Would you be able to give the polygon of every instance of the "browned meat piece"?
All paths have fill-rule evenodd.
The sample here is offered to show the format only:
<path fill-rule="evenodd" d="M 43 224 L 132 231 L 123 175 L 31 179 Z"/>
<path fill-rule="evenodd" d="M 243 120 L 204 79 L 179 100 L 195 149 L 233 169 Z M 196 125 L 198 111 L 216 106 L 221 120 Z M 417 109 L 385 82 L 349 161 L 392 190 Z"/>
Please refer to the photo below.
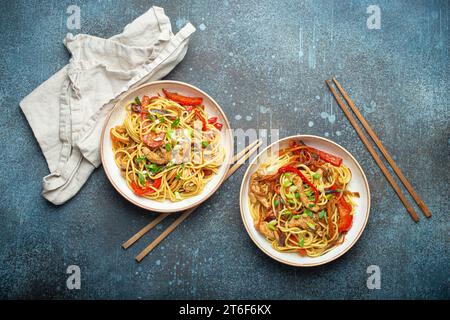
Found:
<path fill-rule="evenodd" d="M 275 239 L 275 236 L 274 231 L 270 230 L 268 227 L 268 223 L 266 222 L 262 222 L 257 225 L 257 229 L 264 235 L 268 238 L 271 239 Z"/>
<path fill-rule="evenodd" d="M 171 160 L 171 156 L 169 152 L 162 148 L 157 149 L 159 150 L 153 151 L 152 151 L 148 148 L 144 147 L 143 146 L 142 151 L 145 156 L 150 162 L 155 164 L 162 165 L 166 164 Z"/>
<path fill-rule="evenodd" d="M 305 230 L 308 230 L 315 231 L 317 227 L 317 225 L 312 218 L 308 217 L 300 217 L 298 218 L 292 219 L 288 222 L 288 226 L 291 227 L 299 227 Z"/>
<path fill-rule="evenodd" d="M 300 177 L 296 176 L 293 179 L 294 184 L 296 185 L 300 196 L 300 199 L 304 206 L 310 210 L 316 212 L 320 211 L 320 207 L 316 205 L 310 207 L 310 204 L 314 204 L 314 203 L 309 201 L 304 191 L 303 183 Z"/>

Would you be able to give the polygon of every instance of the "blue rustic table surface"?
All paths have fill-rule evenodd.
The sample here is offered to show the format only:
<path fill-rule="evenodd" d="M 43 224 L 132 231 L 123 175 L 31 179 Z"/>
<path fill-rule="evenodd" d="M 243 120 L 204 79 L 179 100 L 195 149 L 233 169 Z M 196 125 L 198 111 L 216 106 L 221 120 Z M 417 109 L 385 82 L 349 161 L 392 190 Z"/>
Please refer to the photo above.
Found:
<path fill-rule="evenodd" d="M 374 1 L 154 1 L 34 1 L 2 1 L 0 21 L 0 142 L 0 298 L 146 298 L 337 299 L 450 298 L 449 213 L 448 207 L 450 170 L 449 89 L 449 1 L 377 1 L 381 19 L 380 29 L 369 29 L 367 8 Z M 280 137 L 296 134 L 312 134 L 327 137 L 347 148 L 361 164 L 369 180 L 372 198 L 372 209 L 366 229 L 357 244 L 341 258 L 324 266 L 309 268 L 295 268 L 278 263 L 265 255 L 253 244 L 242 224 L 238 204 L 243 167 L 139 265 L 133 258 L 175 218 L 167 220 L 126 252 L 119 245 L 156 216 L 130 204 L 113 189 L 101 168 L 96 170 L 76 197 L 58 208 L 40 196 L 42 177 L 48 174 L 48 168 L 29 126 L 19 107 L 19 101 L 68 62 L 70 57 L 62 42 L 67 32 L 84 33 L 105 37 L 120 33 L 126 25 L 153 5 L 164 7 L 175 31 L 189 21 L 197 27 L 185 59 L 165 78 L 188 82 L 208 92 L 220 103 L 234 128 L 279 129 Z M 414 223 L 324 85 L 324 80 L 334 75 L 338 77 L 402 169 L 432 211 L 434 217 Z M 68 290 L 66 269 L 72 264 L 81 268 L 81 290 Z M 77 4 L 81 15 L 81 30 L 67 30 L 67 7 Z M 381 288 L 372 290 L 367 287 L 367 267 L 377 265 L 381 271 Z"/>

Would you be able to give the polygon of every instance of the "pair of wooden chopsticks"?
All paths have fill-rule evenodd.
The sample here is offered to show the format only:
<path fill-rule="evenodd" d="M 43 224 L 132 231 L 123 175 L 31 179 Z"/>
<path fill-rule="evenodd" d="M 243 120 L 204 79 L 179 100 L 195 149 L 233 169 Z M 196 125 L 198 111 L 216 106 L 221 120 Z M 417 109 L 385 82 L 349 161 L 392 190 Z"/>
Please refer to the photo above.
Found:
<path fill-rule="evenodd" d="M 165 230 L 152 242 L 135 257 L 136 261 L 139 262 L 146 256 L 164 239 L 182 222 L 199 206 L 196 206 L 181 213 L 179 217 Z M 225 178 L 226 179 L 230 177 L 258 148 L 261 144 L 261 140 L 256 140 L 244 149 L 237 154 L 232 158 L 233 165 L 229 169 Z M 170 215 L 168 214 L 161 214 L 158 216 L 128 240 L 122 244 L 123 249 L 127 249 L 164 219 Z"/>
<path fill-rule="evenodd" d="M 431 212 L 413 188 L 394 161 L 379 139 L 348 95 L 337 80 L 333 77 L 333 81 L 337 88 L 344 98 L 348 105 L 361 123 L 378 148 L 392 168 L 419 207 L 427 218 L 431 217 Z M 388 170 L 363 132 L 363 131 L 350 111 L 345 105 L 335 90 L 330 82 L 327 79 L 325 82 L 342 110 L 354 128 L 360 138 L 378 165 L 404 205 L 410 215 L 415 222 L 419 222 L 419 218 L 411 204 L 402 192 L 400 188 Z"/>

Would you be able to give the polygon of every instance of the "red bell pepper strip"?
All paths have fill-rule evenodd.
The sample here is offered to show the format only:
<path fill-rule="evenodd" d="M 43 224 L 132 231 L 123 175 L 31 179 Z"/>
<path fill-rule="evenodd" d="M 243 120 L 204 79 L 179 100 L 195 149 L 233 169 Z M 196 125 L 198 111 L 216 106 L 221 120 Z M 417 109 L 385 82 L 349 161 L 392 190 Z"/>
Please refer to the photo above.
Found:
<path fill-rule="evenodd" d="M 201 115 L 200 111 L 196 109 L 195 112 L 195 113 L 197 116 L 201 121 L 203 125 L 202 130 L 202 131 L 206 131 L 207 129 L 207 122 L 203 116 Z"/>
<path fill-rule="evenodd" d="M 347 215 L 339 218 L 338 229 L 339 232 L 345 232 L 349 230 L 352 224 L 353 216 L 354 215 Z"/>
<path fill-rule="evenodd" d="M 321 160 L 322 158 L 322 160 L 332 164 L 333 165 L 339 167 L 342 163 L 343 159 L 334 155 L 330 154 L 320 150 L 310 147 L 307 148 L 307 149 L 312 152 L 318 155 Z"/>
<path fill-rule="evenodd" d="M 218 118 L 219 117 L 216 116 L 209 118 L 208 121 L 209 124 L 213 124 L 217 122 Z"/>
<path fill-rule="evenodd" d="M 148 111 L 145 107 L 150 104 L 152 99 L 158 98 L 158 96 L 153 96 L 149 98 L 149 97 L 145 95 L 142 97 L 141 104 L 141 111 L 140 113 L 141 121 L 143 121 L 148 113 Z"/>
<path fill-rule="evenodd" d="M 339 219 L 338 226 L 338 231 L 341 232 L 345 232 L 349 230 L 352 224 L 353 216 L 354 215 L 351 215 L 352 210 L 352 206 L 343 198 L 345 197 L 341 197 L 338 202 Z"/>
<path fill-rule="evenodd" d="M 314 191 L 315 195 L 315 203 L 317 203 L 318 202 L 319 192 L 317 188 L 301 173 L 301 171 L 294 167 L 290 165 L 287 165 L 280 168 L 279 167 L 278 173 L 284 173 L 289 172 L 297 174 L 302 180 L 303 181 Z"/>
<path fill-rule="evenodd" d="M 216 122 L 213 126 L 218 130 L 221 131 L 221 130 L 223 126 L 223 124 L 217 122 L 217 124 Z"/>
<path fill-rule="evenodd" d="M 155 192 L 155 189 L 159 189 L 161 185 L 161 182 L 162 178 L 159 178 L 155 180 L 154 179 L 153 184 L 150 184 L 149 181 L 147 181 L 146 186 L 143 188 L 138 185 L 133 181 L 131 182 L 131 186 L 132 188 L 134 193 L 139 196 L 143 196 Z"/>
<path fill-rule="evenodd" d="M 339 203 L 340 212 L 342 212 L 341 216 L 342 215 L 350 215 L 352 211 L 352 206 L 346 201 L 344 197 L 341 197 L 339 200 L 338 205 Z"/>
<path fill-rule="evenodd" d="M 167 91 L 166 89 L 162 89 L 163 92 L 167 98 L 180 104 L 180 105 L 187 106 L 195 106 L 199 105 L 203 102 L 203 98 L 201 97 L 189 97 L 181 95 L 177 93 Z"/>
<path fill-rule="evenodd" d="M 144 95 L 141 100 L 141 107 L 144 107 L 150 104 L 150 100 L 151 100 L 148 96 Z"/>

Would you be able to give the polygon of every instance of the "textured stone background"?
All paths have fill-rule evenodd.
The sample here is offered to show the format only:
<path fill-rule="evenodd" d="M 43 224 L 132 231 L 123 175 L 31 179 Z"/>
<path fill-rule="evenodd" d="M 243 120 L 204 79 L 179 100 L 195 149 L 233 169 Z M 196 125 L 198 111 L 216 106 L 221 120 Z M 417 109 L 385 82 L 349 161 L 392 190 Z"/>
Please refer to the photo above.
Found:
<path fill-rule="evenodd" d="M 218 1 L 53 1 L 3 1 L 1 5 L 0 33 L 0 138 L 2 145 L 0 156 L 0 298 L 212 298 L 339 299 L 366 298 L 449 298 L 449 226 L 448 207 L 450 170 L 449 89 L 449 7 L 448 1 L 375 1 L 381 8 L 381 30 L 368 30 L 366 9 L 373 1 Z M 249 238 L 241 222 L 238 205 L 240 180 L 244 167 L 139 265 L 133 257 L 171 221 L 166 221 L 128 251 L 122 251 L 120 244 L 152 219 L 153 215 L 129 204 L 114 191 L 102 169 L 97 170 L 77 196 L 62 207 L 52 206 L 40 196 L 42 177 L 48 173 L 45 161 L 18 104 L 21 99 L 68 62 L 69 56 L 62 42 L 66 32 L 67 6 L 74 3 L 81 8 L 81 32 L 106 37 L 119 33 L 125 25 L 154 4 L 164 7 L 176 31 L 189 20 L 197 27 L 185 59 L 167 78 L 189 82 L 209 92 L 223 106 L 234 128 L 280 128 L 280 136 L 304 133 L 327 136 L 352 152 L 366 171 L 372 192 L 372 211 L 366 230 L 354 248 L 338 260 L 325 266 L 307 269 L 289 267 L 272 260 L 259 251 Z M 340 79 L 397 162 L 434 213 L 431 219 L 413 223 L 395 194 L 324 86 L 324 80 L 334 75 Z M 70 291 L 66 287 L 66 267 L 72 264 L 80 265 L 82 274 L 82 289 Z M 382 289 L 368 291 L 366 267 L 373 264 L 381 266 Z"/>

